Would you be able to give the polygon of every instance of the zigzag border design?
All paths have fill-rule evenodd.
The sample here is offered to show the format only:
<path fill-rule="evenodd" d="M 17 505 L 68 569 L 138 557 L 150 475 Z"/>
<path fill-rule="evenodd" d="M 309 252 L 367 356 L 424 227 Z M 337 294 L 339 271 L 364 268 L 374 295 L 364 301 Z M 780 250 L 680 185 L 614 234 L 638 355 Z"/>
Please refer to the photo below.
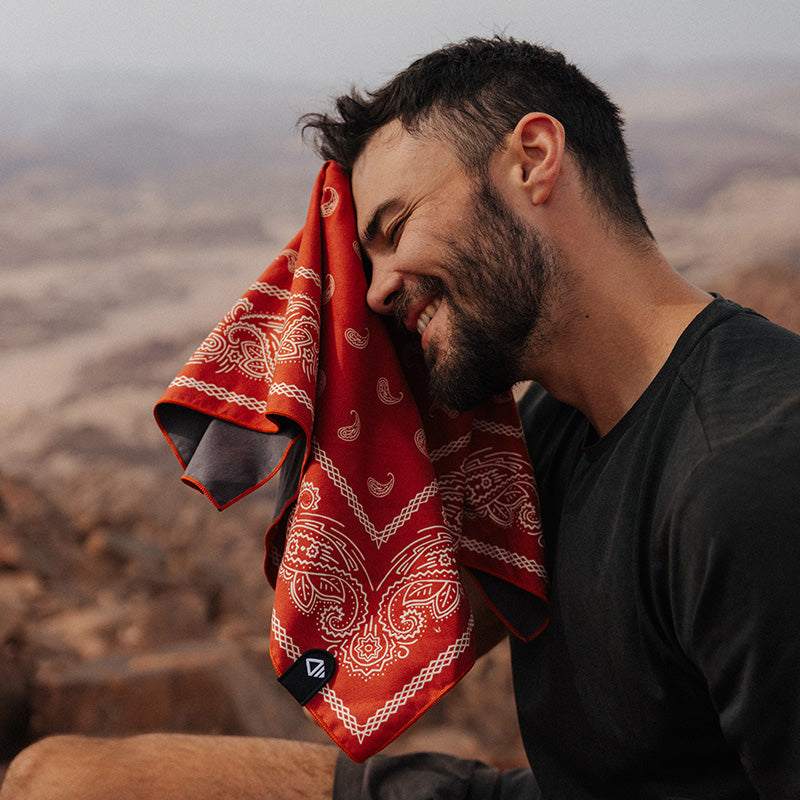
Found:
<path fill-rule="evenodd" d="M 326 686 L 321 691 L 321 695 L 347 730 L 352 735 L 361 743 L 368 737 L 374 734 L 412 698 L 423 688 L 470 647 L 475 621 L 470 617 L 466 630 L 462 635 L 419 672 L 363 723 L 359 723 L 356 717 L 332 689 Z M 272 635 L 280 648 L 292 661 L 296 661 L 302 653 L 273 611 L 271 629 Z"/>
<path fill-rule="evenodd" d="M 266 412 L 267 405 L 265 401 L 233 392 L 220 386 L 195 379 L 191 377 L 179 375 L 170 383 L 168 387 L 187 387 L 215 398 L 236 404 L 262 414 Z"/>
<path fill-rule="evenodd" d="M 233 392 L 223 387 L 190 377 L 179 375 L 170 383 L 168 387 L 182 387 L 191 388 L 215 398 L 236 404 L 255 412 L 263 414 L 267 411 L 268 406 L 266 401 Z M 270 387 L 270 391 L 294 398 L 308 409 L 313 412 L 313 404 L 308 394 L 296 386 L 278 382 Z"/>
<path fill-rule="evenodd" d="M 499 546 L 461 536 L 459 546 L 482 555 L 486 555 L 498 560 L 535 574 L 547 582 L 547 571 L 539 561 L 512 552 Z"/>
<path fill-rule="evenodd" d="M 337 488 L 359 520 L 374 543 L 379 546 L 386 543 L 413 514 L 426 502 L 439 493 L 439 487 L 436 479 L 418 492 L 393 520 L 385 527 L 379 531 L 368 517 L 356 494 L 336 467 L 331 459 L 319 445 L 315 438 L 312 442 L 313 454 L 320 466 Z"/>

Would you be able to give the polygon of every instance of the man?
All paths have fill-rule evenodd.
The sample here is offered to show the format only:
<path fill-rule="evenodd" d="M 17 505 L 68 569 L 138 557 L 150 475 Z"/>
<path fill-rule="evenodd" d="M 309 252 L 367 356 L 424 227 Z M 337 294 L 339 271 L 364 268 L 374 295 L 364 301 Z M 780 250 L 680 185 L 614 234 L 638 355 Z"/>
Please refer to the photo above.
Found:
<path fill-rule="evenodd" d="M 483 766 L 431 754 L 350 764 L 329 748 L 260 740 L 147 737 L 110 743 L 61 738 L 37 744 L 13 765 L 2 797 L 125 797 L 221 797 L 325 797 L 348 798 L 800 798 L 800 536 L 800 512 L 795 498 L 800 462 L 800 338 L 685 282 L 661 256 L 638 205 L 618 111 L 603 93 L 556 52 L 497 37 L 453 45 L 419 60 L 375 94 L 339 98 L 336 116 L 309 117 L 321 153 L 350 169 L 361 245 L 371 272 L 368 304 L 420 332 L 435 394 L 453 408 L 469 408 L 521 380 L 536 381 L 520 406 L 539 485 L 551 570 L 551 614 L 548 629 L 530 644 L 512 640 L 512 658 L 521 730 L 532 769 L 502 775 Z"/>

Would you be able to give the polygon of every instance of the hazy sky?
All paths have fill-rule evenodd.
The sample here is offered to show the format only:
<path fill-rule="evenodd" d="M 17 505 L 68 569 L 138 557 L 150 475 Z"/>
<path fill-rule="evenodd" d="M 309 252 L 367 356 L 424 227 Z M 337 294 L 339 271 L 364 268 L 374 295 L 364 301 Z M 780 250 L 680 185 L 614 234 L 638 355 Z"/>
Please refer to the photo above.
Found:
<path fill-rule="evenodd" d="M 0 69 L 17 73 L 78 66 L 142 67 L 156 71 L 201 69 L 232 74 L 254 74 L 264 77 L 296 77 L 333 84 L 382 81 L 417 56 L 453 39 L 501 32 L 555 46 L 584 67 L 641 57 L 673 64 L 700 59 L 743 56 L 800 59 L 800 4 L 795 0 L 461 0 L 259 0 L 3 0 L 0 30 Z"/>

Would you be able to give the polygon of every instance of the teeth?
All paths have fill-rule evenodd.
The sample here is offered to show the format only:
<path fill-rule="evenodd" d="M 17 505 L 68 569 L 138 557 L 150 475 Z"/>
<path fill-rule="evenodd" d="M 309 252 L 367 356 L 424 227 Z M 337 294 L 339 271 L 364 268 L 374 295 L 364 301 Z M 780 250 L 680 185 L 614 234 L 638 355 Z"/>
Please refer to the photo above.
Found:
<path fill-rule="evenodd" d="M 420 335 L 422 335 L 425 329 L 435 314 L 439 307 L 441 302 L 441 298 L 437 298 L 429 304 L 418 317 L 417 322 L 417 329 Z"/>

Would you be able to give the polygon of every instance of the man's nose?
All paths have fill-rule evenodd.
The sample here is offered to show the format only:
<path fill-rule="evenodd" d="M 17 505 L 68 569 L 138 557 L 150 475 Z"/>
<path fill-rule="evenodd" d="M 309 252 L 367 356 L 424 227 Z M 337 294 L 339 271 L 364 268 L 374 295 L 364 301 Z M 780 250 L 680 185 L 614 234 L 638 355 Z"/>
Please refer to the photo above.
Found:
<path fill-rule="evenodd" d="M 400 274 L 390 269 L 382 263 L 382 259 L 375 259 L 372 263 L 372 271 L 370 283 L 367 294 L 367 302 L 370 308 L 377 313 L 390 315 L 393 311 L 394 303 L 403 285 L 403 280 Z"/>

